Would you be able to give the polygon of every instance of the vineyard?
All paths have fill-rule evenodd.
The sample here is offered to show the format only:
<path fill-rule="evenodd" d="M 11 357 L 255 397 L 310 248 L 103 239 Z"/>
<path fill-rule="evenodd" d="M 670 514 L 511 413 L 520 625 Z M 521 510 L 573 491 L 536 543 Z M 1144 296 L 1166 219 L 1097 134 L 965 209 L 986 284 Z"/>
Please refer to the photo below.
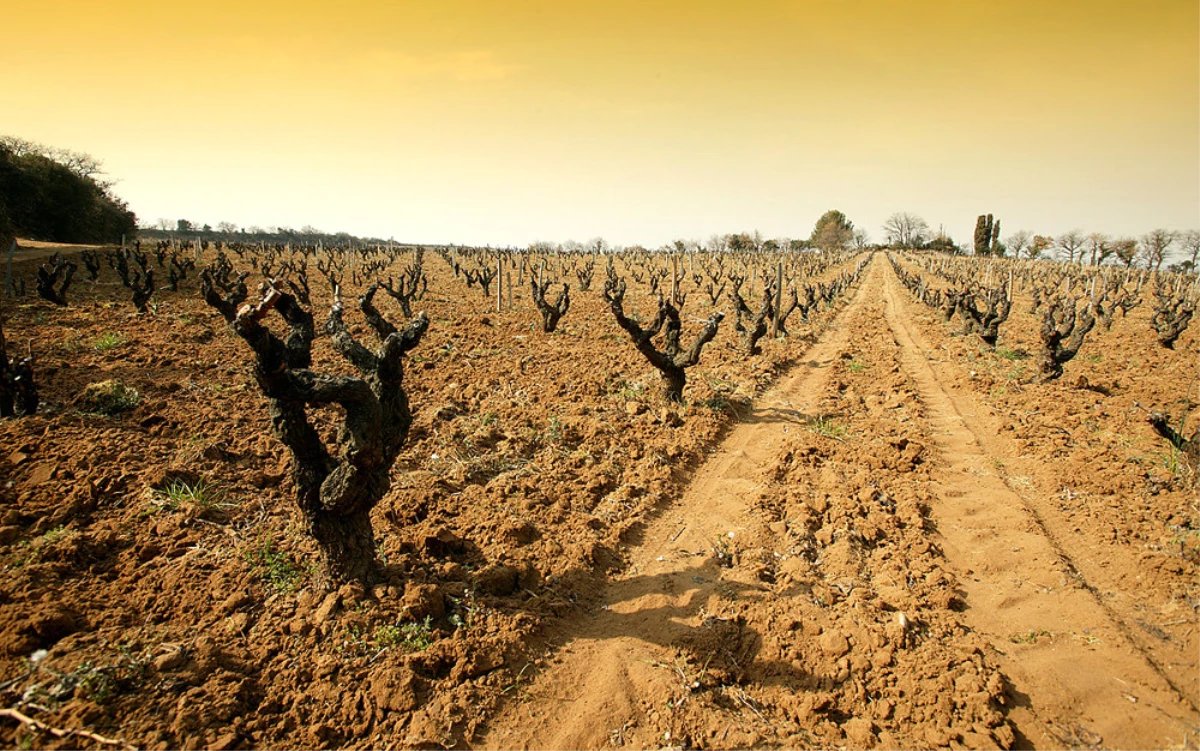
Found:
<path fill-rule="evenodd" d="M 1196 748 L 1200 740 L 1200 412 L 1196 274 L 909 252 L 545 252 L 446 247 L 340 248 L 166 243 L 21 251 L 0 322 L 0 689 L 7 747 L 85 748 L 830 748 Z"/>

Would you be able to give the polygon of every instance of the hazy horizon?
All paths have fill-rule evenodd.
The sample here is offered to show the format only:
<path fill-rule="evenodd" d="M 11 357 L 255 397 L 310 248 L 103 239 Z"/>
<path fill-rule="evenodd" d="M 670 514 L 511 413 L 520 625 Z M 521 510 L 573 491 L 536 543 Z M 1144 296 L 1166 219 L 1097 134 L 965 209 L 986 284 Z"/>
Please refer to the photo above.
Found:
<path fill-rule="evenodd" d="M 97 156 L 139 219 L 318 228 L 413 242 L 506 245 L 603 237 L 612 244 L 658 246 L 670 241 L 757 229 L 766 237 L 807 237 L 820 214 L 835 207 L 877 241 L 888 215 L 910 211 L 965 245 L 981 212 L 1000 218 L 1005 236 L 1018 229 L 1053 235 L 1073 229 L 1137 236 L 1156 228 L 1200 228 L 1200 9 L 1194 1 L 1032 3 L 838 1 L 730 3 L 674 2 L 536 3 L 443 2 L 431 5 L 284 3 L 182 3 L 50 1 L 7 12 L 6 58 L 16 62 L 0 82 L 5 109 L 1 132 Z"/>

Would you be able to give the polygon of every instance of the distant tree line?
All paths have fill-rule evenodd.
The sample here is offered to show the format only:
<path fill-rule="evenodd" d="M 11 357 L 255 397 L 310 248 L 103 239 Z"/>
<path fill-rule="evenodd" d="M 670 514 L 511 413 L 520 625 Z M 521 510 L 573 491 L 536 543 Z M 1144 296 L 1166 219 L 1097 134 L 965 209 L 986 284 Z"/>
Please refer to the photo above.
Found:
<path fill-rule="evenodd" d="M 1019 230 L 1009 235 L 1003 242 L 994 244 L 990 255 L 996 255 L 1030 259 L 1052 259 L 1071 264 L 1098 266 L 1110 263 L 1130 268 L 1138 265 L 1159 272 L 1174 250 L 1180 251 L 1183 257 L 1177 262 L 1168 266 L 1168 271 L 1195 272 L 1200 255 L 1200 230 L 1190 230 L 1178 232 L 1159 228 L 1149 232 L 1139 238 L 1127 237 L 1114 237 L 1098 232 L 1086 234 L 1079 230 L 1071 230 L 1056 236 L 1038 235 L 1025 230 Z"/>
<path fill-rule="evenodd" d="M 120 242 L 122 235 L 132 236 L 137 230 L 137 219 L 126 203 L 112 193 L 112 183 L 101 180 L 101 162 L 87 154 L 54 148 L 12 136 L 1 136 L 0 141 L 0 240 L 8 241 L 13 235 L 39 240 L 72 243 Z"/>
<path fill-rule="evenodd" d="M 344 232 L 328 233 L 310 225 L 297 229 L 283 226 L 269 227 L 254 226 L 242 227 L 227 221 L 218 222 L 215 226 L 186 219 L 159 219 L 155 224 L 142 224 L 138 232 L 140 238 L 152 240 L 174 239 L 256 243 L 260 242 L 273 245 L 286 243 L 343 247 L 353 245 L 387 245 L 389 240 L 371 237 L 360 237 Z"/>

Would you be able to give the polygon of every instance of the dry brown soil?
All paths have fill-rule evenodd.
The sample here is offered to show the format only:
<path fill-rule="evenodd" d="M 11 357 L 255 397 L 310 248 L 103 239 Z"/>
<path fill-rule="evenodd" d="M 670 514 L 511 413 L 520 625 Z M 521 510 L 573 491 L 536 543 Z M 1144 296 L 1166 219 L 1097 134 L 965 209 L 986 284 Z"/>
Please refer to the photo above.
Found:
<path fill-rule="evenodd" d="M 1 718 L 0 737 L 10 747 L 102 747 L 96 736 L 141 748 L 322 747 L 673 748 L 1196 748 L 1198 739 L 1200 517 L 1192 474 L 1147 424 L 1134 402 L 1179 412 L 1198 381 L 1196 326 L 1170 351 L 1157 346 L 1144 307 L 1091 336 L 1061 382 L 1033 385 L 1038 324 L 1021 295 L 994 351 L 916 303 L 878 253 L 846 298 L 747 359 L 727 322 L 690 377 L 682 406 L 661 403 L 656 378 L 606 312 L 597 290 L 579 293 L 558 334 L 544 335 L 523 287 L 503 313 L 429 253 L 431 329 L 407 367 L 415 427 L 374 521 L 389 578 L 371 592 L 352 586 L 324 594 L 310 584 L 315 553 L 291 504 L 287 454 L 270 432 L 264 400 L 250 378 L 248 350 L 194 292 L 160 293 L 157 311 L 138 317 L 113 279 L 78 283 L 65 310 L 26 297 L 3 309 L 10 348 L 34 347 L 45 404 L 37 416 L 0 421 L 0 702 L 67 734 L 62 738 Z M 115 418 L 86 413 L 76 399 L 86 385 L 117 377 L 140 391 L 140 404 Z M 684 314 L 691 331 L 710 308 L 696 291 Z M 166 492 L 181 480 L 207 488 L 199 499 Z M 649 310 L 649 291 L 634 285 L 631 307 Z M 323 342 L 318 366 L 341 369 Z"/>

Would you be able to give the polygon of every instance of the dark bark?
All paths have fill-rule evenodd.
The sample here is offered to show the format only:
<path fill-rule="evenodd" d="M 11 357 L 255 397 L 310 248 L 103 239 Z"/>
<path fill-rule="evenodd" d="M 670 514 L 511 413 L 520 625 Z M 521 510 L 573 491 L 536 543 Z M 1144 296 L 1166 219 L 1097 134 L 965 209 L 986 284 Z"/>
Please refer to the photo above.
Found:
<path fill-rule="evenodd" d="M 771 286 L 767 285 L 764 290 L 762 302 L 757 313 L 752 311 L 740 294 L 742 279 L 735 279 L 729 297 L 736 311 L 735 329 L 741 334 L 743 352 L 750 356 L 760 354 L 761 350 L 758 343 L 768 330 L 768 323 L 774 316 L 774 292 Z"/>
<path fill-rule="evenodd" d="M 1044 314 L 1041 332 L 1043 347 L 1039 360 L 1039 367 L 1043 382 L 1057 379 L 1063 375 L 1063 365 L 1075 356 L 1082 344 L 1087 333 L 1093 328 L 1095 321 L 1092 311 L 1086 307 L 1077 313 L 1075 301 L 1065 300 L 1055 300 L 1049 304 Z"/>
<path fill-rule="evenodd" d="M 639 352 L 660 372 L 664 381 L 664 396 L 669 401 L 678 402 L 682 400 L 682 392 L 686 384 L 686 369 L 693 366 L 698 362 L 702 348 L 714 338 L 724 314 L 718 311 L 710 316 L 705 326 L 685 351 L 680 349 L 681 324 L 678 310 L 666 299 L 659 297 L 658 311 L 650 326 L 644 329 L 624 314 L 623 300 L 626 289 L 624 281 L 611 276 L 605 286 L 604 295 L 618 323 L 630 336 Z M 664 336 L 664 345 L 661 351 L 651 341 L 662 331 Z"/>
<path fill-rule="evenodd" d="M 1148 421 L 1158 434 L 1171 443 L 1174 448 L 1181 452 L 1193 473 L 1200 471 L 1200 429 L 1195 430 L 1189 439 L 1180 432 L 1183 428 L 1183 419 L 1179 419 L 1180 431 L 1173 428 L 1167 414 L 1157 411 L 1149 413 Z"/>
<path fill-rule="evenodd" d="M 398 284 L 394 283 L 391 276 L 386 284 L 379 283 L 383 290 L 400 304 L 403 314 L 407 317 L 411 318 L 413 314 L 411 305 L 414 300 L 420 300 L 428 289 L 428 279 L 423 270 L 423 251 L 418 250 L 414 262 L 401 273 Z"/>
<path fill-rule="evenodd" d="M 1011 302 L 1006 285 L 1002 285 L 998 290 L 989 290 L 984 293 L 982 309 L 978 304 L 979 298 L 975 293 L 964 297 L 960 308 L 968 322 L 968 327 L 971 332 L 978 334 L 987 345 L 994 348 L 998 339 L 999 326 L 1006 321 L 1011 310 Z"/>
<path fill-rule="evenodd" d="M 101 266 L 99 255 L 93 250 L 87 249 L 80 252 L 81 261 L 83 261 L 90 280 L 94 282 L 98 280 L 99 273 Z"/>
<path fill-rule="evenodd" d="M 32 364 L 32 355 L 17 361 L 9 361 L 2 324 L 0 324 L 0 417 L 11 417 L 17 415 L 29 415 L 35 413 L 39 402 L 39 397 L 33 375 Z"/>
<path fill-rule="evenodd" d="M 51 260 L 51 265 L 41 264 L 37 270 L 36 290 L 39 296 L 59 306 L 67 306 L 66 294 L 78 265 L 73 262 L 64 260 L 61 253 L 55 253 Z"/>
<path fill-rule="evenodd" d="M 786 337 L 790 335 L 787 329 L 787 320 L 794 311 L 801 309 L 801 305 L 797 291 L 793 286 L 790 291 L 790 300 L 782 304 L 777 319 L 778 332 L 776 336 Z M 805 320 L 807 319 L 806 310 L 801 315 Z"/>
<path fill-rule="evenodd" d="M 403 355 L 418 344 L 428 326 L 428 318 L 421 313 L 402 331 L 386 320 L 372 304 L 379 285 L 372 285 L 359 300 L 360 309 L 381 344 L 373 351 L 355 340 L 343 321 L 343 301 L 336 299 L 324 327 L 337 351 L 360 372 L 360 377 L 332 375 L 311 371 L 311 347 L 315 332 L 312 315 L 293 297 L 266 282 L 257 303 L 240 305 L 244 283 L 223 297 L 217 292 L 213 273 L 202 272 L 206 300 L 226 317 L 256 355 L 255 378 L 269 400 L 273 431 L 292 453 L 292 473 L 298 504 L 321 551 L 324 575 L 331 584 L 354 580 L 369 584 L 375 579 L 377 564 L 369 514 L 390 487 L 389 473 L 413 422 L 403 382 Z M 335 455 L 328 450 L 309 421 L 307 410 L 313 405 L 339 404 L 344 415 Z M 280 338 L 261 323 L 274 310 L 288 326 L 287 338 Z"/>
<path fill-rule="evenodd" d="M 579 289 L 583 292 L 588 292 L 592 283 L 594 275 L 594 260 L 589 259 L 586 263 L 583 269 L 576 270 L 575 273 L 579 283 Z"/>
<path fill-rule="evenodd" d="M 1156 295 L 1159 301 L 1155 308 L 1151 323 L 1158 336 L 1160 344 L 1164 347 L 1173 350 L 1175 341 L 1185 331 L 1193 316 L 1195 309 L 1194 304 L 1181 296 L 1173 296 L 1156 289 Z"/>
<path fill-rule="evenodd" d="M 129 286 L 132 292 L 132 301 L 135 308 L 141 313 L 147 312 L 149 300 L 153 295 L 155 288 L 152 269 L 142 272 L 134 271 L 132 282 Z"/>
<path fill-rule="evenodd" d="M 545 296 L 551 284 L 548 280 L 541 284 L 535 279 L 531 277 L 531 286 L 533 299 L 543 318 L 543 329 L 547 334 L 555 331 L 560 320 L 570 309 L 569 285 L 564 284 L 557 301 L 553 305 L 548 303 Z"/>

